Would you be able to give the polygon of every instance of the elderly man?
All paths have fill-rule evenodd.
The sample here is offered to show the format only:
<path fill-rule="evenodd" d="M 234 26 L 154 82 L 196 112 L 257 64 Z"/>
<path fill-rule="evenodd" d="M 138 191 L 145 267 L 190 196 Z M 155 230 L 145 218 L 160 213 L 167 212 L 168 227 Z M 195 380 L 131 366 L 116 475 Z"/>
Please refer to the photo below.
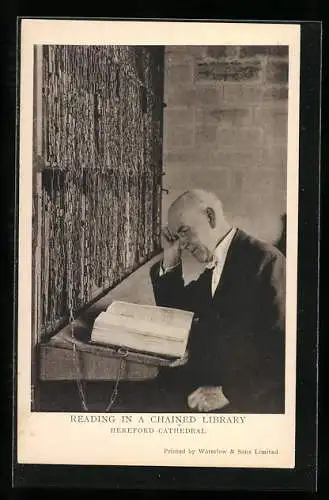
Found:
<path fill-rule="evenodd" d="M 195 411 L 214 411 L 256 413 L 284 413 L 285 345 L 285 258 L 276 248 L 253 238 L 240 229 L 232 227 L 225 218 L 221 202 L 214 194 L 199 190 L 184 192 L 171 206 L 168 213 L 168 225 L 163 231 L 164 259 L 153 266 L 150 272 L 156 303 L 161 306 L 171 307 L 194 311 L 197 321 L 191 333 L 188 349 L 189 357 L 185 366 L 173 368 L 171 375 L 174 386 L 184 380 L 187 407 Z M 184 248 L 200 262 L 205 263 L 206 268 L 199 278 L 185 286 L 182 271 L 181 253 Z"/>

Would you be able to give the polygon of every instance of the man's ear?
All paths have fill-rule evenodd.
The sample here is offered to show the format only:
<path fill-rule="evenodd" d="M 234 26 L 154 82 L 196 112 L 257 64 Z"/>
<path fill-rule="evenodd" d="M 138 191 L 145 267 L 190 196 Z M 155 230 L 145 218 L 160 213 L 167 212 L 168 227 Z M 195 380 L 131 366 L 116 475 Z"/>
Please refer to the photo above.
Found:
<path fill-rule="evenodd" d="M 209 224 L 213 230 L 214 229 L 216 225 L 216 218 L 214 210 L 210 207 L 207 207 L 206 212 L 209 223 Z"/>

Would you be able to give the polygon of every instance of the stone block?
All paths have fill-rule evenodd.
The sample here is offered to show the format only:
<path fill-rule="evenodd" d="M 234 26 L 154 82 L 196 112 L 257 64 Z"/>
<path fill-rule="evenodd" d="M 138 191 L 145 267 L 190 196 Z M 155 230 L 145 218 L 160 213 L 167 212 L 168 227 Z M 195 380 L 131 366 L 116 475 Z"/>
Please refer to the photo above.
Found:
<path fill-rule="evenodd" d="M 215 125 L 205 125 L 203 126 L 197 126 L 196 131 L 196 144 L 201 147 L 204 145 L 208 144 L 212 144 L 217 142 L 217 126 Z"/>
<path fill-rule="evenodd" d="M 279 143 L 274 143 L 267 149 L 266 154 L 266 162 L 268 165 L 275 164 L 277 169 L 286 174 L 287 168 L 287 141 L 283 141 Z"/>
<path fill-rule="evenodd" d="M 217 45 L 219 46 L 208 46 L 207 49 L 207 56 L 210 58 L 216 59 L 227 58 L 233 58 L 237 56 L 238 51 L 238 47 L 236 46 L 232 46 L 228 45 L 224 46 Z"/>
<path fill-rule="evenodd" d="M 244 63 L 232 61 L 233 62 L 218 62 L 198 63 L 196 67 L 196 81 L 200 80 L 221 81 L 255 81 L 259 80 L 260 70 L 261 72 L 261 66 L 259 61 Z"/>
<path fill-rule="evenodd" d="M 273 133 L 274 137 L 276 140 L 281 139 L 285 141 L 287 140 L 287 136 L 288 116 L 285 114 L 277 114 L 274 116 L 273 123 Z"/>
<path fill-rule="evenodd" d="M 164 171 L 166 171 L 166 167 L 176 166 L 189 168 L 191 166 L 198 166 L 202 164 L 206 161 L 207 153 L 199 149 L 191 148 L 187 149 L 187 148 L 176 149 L 174 150 L 169 150 L 164 153 Z"/>
<path fill-rule="evenodd" d="M 251 125 L 253 122 L 253 114 L 252 109 L 248 108 L 243 108 L 232 107 L 228 108 L 220 108 L 211 110 L 209 114 L 210 118 L 214 120 L 218 123 L 224 126 L 231 125 L 240 126 Z"/>
<path fill-rule="evenodd" d="M 242 185 L 242 190 L 247 193 L 254 194 L 254 195 L 263 197 L 264 202 L 266 203 L 266 199 L 275 188 L 276 184 L 276 175 L 275 170 L 271 169 L 263 169 L 256 170 L 250 170 L 243 176 Z"/>
<path fill-rule="evenodd" d="M 201 59 L 205 59 L 207 58 L 207 54 L 208 46 L 204 45 L 204 46 L 199 45 L 197 46 L 188 46 L 189 52 L 193 57 Z"/>
<path fill-rule="evenodd" d="M 287 190 L 287 180 L 285 172 L 280 171 L 279 167 L 277 170 L 277 173 L 275 181 L 275 192 L 280 193 L 285 195 L 285 194 Z"/>
<path fill-rule="evenodd" d="M 188 176 L 186 168 L 176 168 L 171 171 L 170 176 L 167 181 L 167 185 L 169 190 L 173 188 L 183 190 L 195 188 L 210 190 L 224 191 L 230 188 L 230 174 L 229 170 L 221 168 L 209 168 L 205 162 L 199 167 L 190 167 L 188 170 Z"/>
<path fill-rule="evenodd" d="M 262 145 L 263 141 L 263 129 L 260 127 L 242 127 L 235 130 L 235 135 L 236 145 L 240 150 L 249 149 L 258 146 Z"/>
<path fill-rule="evenodd" d="M 191 126 L 194 121 L 194 108 L 177 108 L 171 107 L 173 108 L 165 108 L 164 117 L 164 128 L 175 126 Z"/>
<path fill-rule="evenodd" d="M 239 151 L 234 147 L 228 147 L 225 145 L 219 144 L 218 141 L 210 149 L 208 146 L 204 148 L 199 147 L 195 148 L 184 148 L 166 151 L 164 154 L 164 172 L 167 166 L 169 170 L 177 166 L 186 168 L 207 165 L 212 168 L 225 168 L 229 169 L 234 168 L 241 169 L 260 168 L 266 164 L 266 156 L 264 159 L 264 149 L 255 147 L 251 150 Z"/>
<path fill-rule="evenodd" d="M 176 126 L 178 127 L 169 128 L 164 131 L 164 142 L 166 150 L 173 148 L 180 147 L 178 148 L 186 147 L 188 148 L 193 146 L 194 142 L 194 131 L 193 127 L 188 127 Z"/>
<path fill-rule="evenodd" d="M 265 125 L 269 124 L 272 125 L 278 115 L 281 116 L 285 116 L 287 120 L 288 109 L 283 108 L 275 106 L 268 107 L 258 107 L 254 109 L 254 118 L 255 124 L 261 124 Z"/>
<path fill-rule="evenodd" d="M 280 140 L 287 141 L 287 130 L 288 116 L 286 112 L 278 110 L 274 107 L 270 108 L 264 108 L 255 110 L 255 124 L 258 124 L 263 127 L 266 134 L 269 142 Z"/>
<path fill-rule="evenodd" d="M 166 67 L 168 71 L 172 66 L 181 65 L 192 64 L 194 59 L 194 55 L 190 53 L 189 48 L 188 46 L 182 46 L 181 50 L 176 47 L 176 48 L 170 52 L 167 52 L 165 62 L 165 67 Z"/>
<path fill-rule="evenodd" d="M 244 181 L 245 173 L 243 170 L 239 169 L 232 169 L 231 174 L 231 185 L 232 191 L 236 194 L 242 191 L 244 186 Z"/>
<path fill-rule="evenodd" d="M 247 106 L 248 105 L 253 105 L 260 101 L 262 96 L 262 88 L 259 84 L 251 85 L 245 85 L 234 82 L 230 83 L 225 83 L 223 87 L 223 103 L 228 105 L 229 104 L 238 104 Z"/>
<path fill-rule="evenodd" d="M 266 81 L 270 82 L 271 83 L 282 83 L 287 84 L 288 82 L 288 73 L 289 67 L 288 62 L 278 61 L 269 61 L 267 65 L 266 74 Z"/>
<path fill-rule="evenodd" d="M 289 52 L 289 47 L 285 45 L 272 45 L 274 46 L 269 46 L 269 55 L 276 57 L 288 58 Z"/>
<path fill-rule="evenodd" d="M 274 101 L 287 100 L 288 98 L 288 88 L 287 86 L 279 85 L 281 86 L 265 87 L 263 90 L 263 100 L 266 101 Z"/>
<path fill-rule="evenodd" d="M 196 90 L 195 100 L 195 104 L 197 108 L 204 107 L 217 107 L 222 101 L 222 87 L 212 86 L 214 87 L 198 87 Z"/>
<path fill-rule="evenodd" d="M 240 48 L 240 58 L 249 58 L 266 56 L 270 56 L 284 58 L 288 58 L 288 46 L 282 45 L 269 45 L 265 46 L 261 45 L 257 45 L 253 46 L 244 46 Z"/>
<path fill-rule="evenodd" d="M 166 84 L 169 86 L 185 85 L 189 83 L 192 83 L 193 79 L 193 69 L 192 64 L 184 64 L 182 65 L 177 65 L 169 67 L 167 71 L 167 80 Z"/>
<path fill-rule="evenodd" d="M 191 88 L 172 88 L 166 93 L 165 100 L 168 110 L 172 107 L 178 107 L 191 106 L 195 105 L 196 99 L 196 93 L 195 89 Z"/>
<path fill-rule="evenodd" d="M 269 46 L 255 45 L 253 46 L 242 46 L 240 49 L 240 58 L 251 58 L 259 56 L 267 56 L 269 52 Z"/>
<path fill-rule="evenodd" d="M 264 163 L 264 159 L 263 148 L 253 148 L 252 151 L 238 151 L 234 148 L 232 148 L 227 150 L 223 149 L 219 151 L 213 151 L 209 154 L 209 158 L 208 163 L 212 165 L 224 166 L 235 169 L 240 169 L 259 168 Z"/>
<path fill-rule="evenodd" d="M 166 45 L 165 48 L 165 53 L 166 55 L 180 53 L 185 53 L 187 48 L 187 46 L 183 45 Z"/>
<path fill-rule="evenodd" d="M 218 148 L 223 147 L 229 147 L 236 146 L 237 144 L 237 136 L 236 129 L 232 127 L 228 128 L 219 128 L 217 134 L 217 140 Z"/>

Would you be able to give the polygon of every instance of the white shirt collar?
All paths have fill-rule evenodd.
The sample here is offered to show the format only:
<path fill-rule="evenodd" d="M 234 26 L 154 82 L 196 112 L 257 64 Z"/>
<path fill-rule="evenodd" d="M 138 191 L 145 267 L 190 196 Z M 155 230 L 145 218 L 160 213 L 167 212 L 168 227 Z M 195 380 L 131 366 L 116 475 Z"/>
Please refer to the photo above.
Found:
<path fill-rule="evenodd" d="M 218 263 L 223 263 L 225 260 L 231 243 L 236 232 L 236 228 L 232 226 L 232 228 L 224 238 L 216 247 L 214 251 L 214 255 L 213 260 L 205 267 L 212 269 Z"/>

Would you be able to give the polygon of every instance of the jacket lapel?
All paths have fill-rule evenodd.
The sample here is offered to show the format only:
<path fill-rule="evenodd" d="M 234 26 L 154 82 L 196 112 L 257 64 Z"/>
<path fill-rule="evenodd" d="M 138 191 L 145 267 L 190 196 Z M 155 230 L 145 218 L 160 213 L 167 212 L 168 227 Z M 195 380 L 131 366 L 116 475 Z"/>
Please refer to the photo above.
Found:
<path fill-rule="evenodd" d="M 233 286 L 237 284 L 237 278 L 240 274 L 242 265 L 241 252 L 242 243 L 245 237 L 244 231 L 237 229 L 230 246 L 227 255 L 220 280 L 212 299 L 213 304 L 217 304 L 221 300 L 227 295 Z"/>
<path fill-rule="evenodd" d="M 200 291 L 200 300 L 204 300 L 206 304 L 207 303 L 211 302 L 212 298 L 211 292 L 212 270 L 207 268 L 206 268 L 201 275 L 199 279 Z"/>

